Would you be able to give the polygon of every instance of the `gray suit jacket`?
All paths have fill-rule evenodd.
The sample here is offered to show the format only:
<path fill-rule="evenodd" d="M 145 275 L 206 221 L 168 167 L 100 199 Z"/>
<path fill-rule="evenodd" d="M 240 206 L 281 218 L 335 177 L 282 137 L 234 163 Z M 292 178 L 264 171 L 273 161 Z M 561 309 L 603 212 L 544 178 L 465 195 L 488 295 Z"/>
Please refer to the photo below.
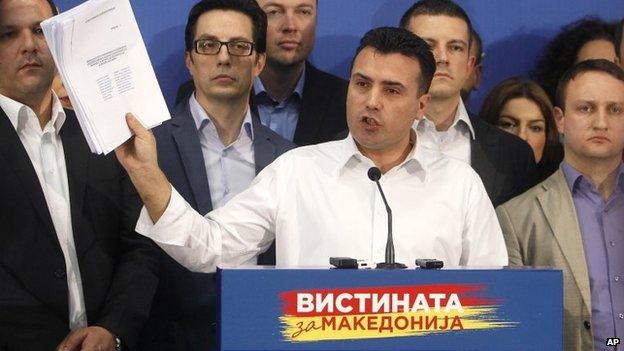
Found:
<path fill-rule="evenodd" d="M 590 326 L 591 316 L 591 301 L 589 277 L 581 234 L 571 193 L 563 173 L 561 168 L 550 177 L 521 195 L 499 206 L 496 210 L 505 239 L 509 256 L 509 264 L 513 266 L 550 266 L 564 270 L 564 343 L 566 351 L 581 351 L 593 350 L 593 338 Z"/>

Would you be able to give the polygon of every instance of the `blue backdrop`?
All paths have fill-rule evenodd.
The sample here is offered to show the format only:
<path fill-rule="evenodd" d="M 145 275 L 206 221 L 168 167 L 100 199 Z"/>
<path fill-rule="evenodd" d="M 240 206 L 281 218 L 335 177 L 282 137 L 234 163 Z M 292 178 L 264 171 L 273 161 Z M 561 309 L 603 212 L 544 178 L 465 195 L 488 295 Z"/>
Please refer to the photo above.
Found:
<path fill-rule="evenodd" d="M 470 110 L 477 111 L 485 95 L 497 82 L 511 75 L 526 74 L 532 67 L 544 46 L 558 31 L 561 26 L 588 15 L 598 16 L 610 22 L 624 17 L 624 0 L 465 0 L 458 2 L 468 13 L 476 29 L 482 36 L 486 55 L 484 59 L 484 79 L 480 90 L 473 94 Z M 319 0 L 319 9 L 316 44 L 311 60 L 320 68 L 347 79 L 349 64 L 360 37 L 369 29 L 380 26 L 397 25 L 401 15 L 415 0 Z M 196 0 L 131 0 L 142 33 L 165 98 L 171 107 L 178 86 L 190 77 L 183 64 L 184 27 L 189 10 Z M 84 0 L 55 0 L 62 11 L 84 2 Z"/>

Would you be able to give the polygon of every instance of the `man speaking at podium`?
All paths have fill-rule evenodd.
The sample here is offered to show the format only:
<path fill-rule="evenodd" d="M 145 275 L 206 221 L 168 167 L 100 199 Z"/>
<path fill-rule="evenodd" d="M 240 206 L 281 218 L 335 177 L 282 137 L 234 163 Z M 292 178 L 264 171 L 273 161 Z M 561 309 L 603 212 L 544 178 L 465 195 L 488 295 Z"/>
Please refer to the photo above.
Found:
<path fill-rule="evenodd" d="M 378 262 L 383 261 L 386 243 L 387 214 L 376 186 L 366 175 L 371 167 L 378 167 L 384 176 L 380 179 L 393 212 L 395 232 L 396 260 L 408 263 L 419 257 L 434 257 L 451 266 L 464 265 L 507 265 L 507 255 L 501 231 L 493 208 L 478 175 L 467 165 L 421 147 L 411 127 L 415 119 L 422 118 L 430 98 L 427 92 L 436 68 L 434 59 L 426 43 L 407 30 L 395 28 L 379 28 L 370 31 L 362 38 L 352 65 L 347 100 L 347 118 L 350 134 L 346 139 L 296 149 L 281 156 L 259 174 L 248 188 L 224 206 L 203 216 L 194 211 L 171 186 L 158 167 L 154 137 L 130 114 L 126 120 L 136 135 L 116 150 L 117 156 L 130 175 L 145 204 L 136 231 L 151 238 L 171 256 L 191 270 L 209 272 L 220 266 L 255 264 L 257 255 L 267 249 L 272 240 L 276 238 L 276 263 L 281 266 L 325 266 L 330 256 L 346 256 Z"/>

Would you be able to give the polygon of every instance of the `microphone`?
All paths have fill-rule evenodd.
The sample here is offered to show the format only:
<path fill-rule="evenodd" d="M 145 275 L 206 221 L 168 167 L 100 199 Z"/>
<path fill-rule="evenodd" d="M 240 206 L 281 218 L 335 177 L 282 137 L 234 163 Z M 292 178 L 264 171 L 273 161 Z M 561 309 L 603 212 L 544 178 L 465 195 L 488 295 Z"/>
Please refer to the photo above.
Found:
<path fill-rule="evenodd" d="M 385 262 L 376 264 L 376 268 L 391 269 L 406 268 L 406 265 L 401 263 L 395 262 L 395 253 L 392 232 L 392 213 L 391 209 L 388 204 L 383 191 L 379 182 L 382 174 L 379 168 L 375 167 L 371 167 L 368 171 L 368 176 L 371 181 L 375 182 L 378 188 L 385 206 L 387 214 L 388 222 L 388 230 L 386 247 L 385 254 Z"/>

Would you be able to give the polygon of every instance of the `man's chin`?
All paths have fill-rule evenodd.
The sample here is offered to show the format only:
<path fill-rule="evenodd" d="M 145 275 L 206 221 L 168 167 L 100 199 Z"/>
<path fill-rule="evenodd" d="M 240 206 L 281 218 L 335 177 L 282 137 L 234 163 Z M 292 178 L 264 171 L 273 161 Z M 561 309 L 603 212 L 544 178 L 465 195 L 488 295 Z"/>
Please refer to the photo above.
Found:
<path fill-rule="evenodd" d="M 432 84 L 429 90 L 431 96 L 433 100 L 440 99 L 446 99 L 458 96 L 460 95 L 460 90 L 450 85 L 443 82 L 436 82 L 436 84 Z"/>
<path fill-rule="evenodd" d="M 306 57 L 296 53 L 288 53 L 280 52 L 267 58 L 267 64 L 274 66 L 281 67 L 294 67 L 298 66 L 306 60 Z"/>

